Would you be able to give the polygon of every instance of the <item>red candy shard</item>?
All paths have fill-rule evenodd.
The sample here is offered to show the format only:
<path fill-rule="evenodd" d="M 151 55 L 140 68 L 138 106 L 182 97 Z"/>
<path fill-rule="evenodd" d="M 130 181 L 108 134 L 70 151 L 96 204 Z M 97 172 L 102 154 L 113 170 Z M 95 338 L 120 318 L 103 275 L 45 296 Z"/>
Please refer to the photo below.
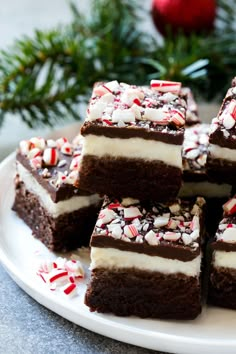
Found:
<path fill-rule="evenodd" d="M 223 211 L 224 209 L 225 214 L 230 215 L 232 215 L 236 213 L 236 197 L 234 197 L 232 198 L 226 202 L 223 206 Z"/>

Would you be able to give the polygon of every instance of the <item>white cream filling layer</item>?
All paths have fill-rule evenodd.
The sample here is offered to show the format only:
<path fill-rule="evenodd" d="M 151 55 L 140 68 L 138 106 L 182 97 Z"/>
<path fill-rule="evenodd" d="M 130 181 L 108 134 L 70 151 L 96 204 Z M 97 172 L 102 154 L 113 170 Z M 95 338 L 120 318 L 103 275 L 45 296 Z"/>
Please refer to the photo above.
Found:
<path fill-rule="evenodd" d="M 214 267 L 222 267 L 236 269 L 236 252 L 230 251 L 232 252 L 220 251 L 216 250 L 214 253 L 213 263 Z"/>
<path fill-rule="evenodd" d="M 212 198 L 216 198 L 229 197 L 231 192 L 232 186 L 227 184 L 222 184 L 212 183 L 205 181 L 207 182 L 184 182 L 179 192 L 179 197 L 183 198 L 183 197 L 204 196 L 202 197 Z"/>
<path fill-rule="evenodd" d="M 48 212 L 53 218 L 55 218 L 65 213 L 69 213 L 82 208 L 97 204 L 99 200 L 99 198 L 97 194 L 86 196 L 74 196 L 68 200 L 62 201 L 57 202 L 59 203 L 54 203 L 51 198 L 49 193 L 43 188 L 26 168 L 21 164 L 17 162 L 17 171 L 19 175 L 20 180 L 24 182 L 26 189 L 34 194 L 38 197 L 41 204 Z"/>
<path fill-rule="evenodd" d="M 231 149 L 223 147 L 217 146 L 219 145 L 210 144 L 209 147 L 209 151 L 212 157 L 215 158 L 227 160 L 232 161 L 236 161 L 236 149 Z"/>
<path fill-rule="evenodd" d="M 128 268 L 135 268 L 141 270 L 151 271 L 155 271 L 160 272 L 166 274 L 170 274 L 181 273 L 188 276 L 198 276 L 200 273 L 201 257 L 200 255 L 191 261 L 185 262 L 175 259 L 170 259 L 164 258 L 157 256 L 151 256 L 128 251 L 123 251 L 116 249 L 111 248 L 107 248 L 91 247 L 91 262 L 90 269 L 101 268 L 111 269 Z"/>
<path fill-rule="evenodd" d="M 114 138 L 110 138 L 103 136 L 98 136 L 90 134 L 85 136 L 83 150 L 83 155 L 92 155 L 100 157 L 107 155 L 114 157 L 136 158 L 141 159 L 152 161 L 161 161 L 167 164 L 175 167 L 182 168 L 181 145 L 167 144 L 167 143 L 151 140 L 147 140 L 140 138 L 132 138 L 126 139 Z"/>

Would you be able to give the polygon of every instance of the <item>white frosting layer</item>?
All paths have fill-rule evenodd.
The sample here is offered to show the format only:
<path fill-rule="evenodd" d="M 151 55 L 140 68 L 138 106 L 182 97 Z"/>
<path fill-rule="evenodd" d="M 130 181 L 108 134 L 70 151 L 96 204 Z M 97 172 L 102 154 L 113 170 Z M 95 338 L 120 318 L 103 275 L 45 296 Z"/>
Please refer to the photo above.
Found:
<path fill-rule="evenodd" d="M 43 188 L 26 168 L 21 164 L 17 162 L 17 171 L 20 177 L 20 180 L 24 182 L 26 189 L 34 194 L 38 197 L 41 204 L 48 212 L 53 218 L 55 218 L 65 213 L 69 213 L 82 208 L 97 204 L 99 200 L 99 198 L 97 194 L 86 196 L 74 196 L 68 200 L 62 201 L 57 202 L 59 203 L 54 203 L 51 198 L 49 193 Z"/>
<path fill-rule="evenodd" d="M 218 250 L 214 252 L 214 258 L 213 263 L 214 267 L 222 267 L 236 269 L 236 252 L 230 251 L 232 252 L 220 251 Z"/>
<path fill-rule="evenodd" d="M 132 138 L 126 139 L 114 138 L 110 138 L 102 136 L 98 136 L 90 134 L 85 136 L 84 142 L 83 153 L 85 155 L 92 155 L 100 157 L 107 155 L 114 157 L 137 158 L 142 159 L 149 160 L 161 161 L 169 165 L 177 167 L 182 169 L 181 145 L 167 144 L 167 143 L 151 140 L 147 140 L 140 138 Z"/>
<path fill-rule="evenodd" d="M 236 161 L 236 149 L 231 149 L 223 147 L 217 146 L 219 145 L 210 144 L 209 147 L 209 152 L 210 152 L 212 157 L 231 161 Z"/>
<path fill-rule="evenodd" d="M 200 273 L 201 256 L 200 255 L 191 261 L 185 262 L 175 259 L 170 259 L 164 258 L 157 256 L 151 256 L 128 251 L 123 251 L 116 249 L 111 248 L 107 248 L 91 247 L 91 262 L 90 269 L 101 268 L 113 269 L 126 268 L 135 268 L 141 270 L 151 271 L 155 271 L 167 274 L 181 273 L 190 276 L 198 276 Z"/>
<path fill-rule="evenodd" d="M 183 198 L 183 197 L 204 196 L 202 197 L 212 198 L 216 198 L 229 197 L 231 192 L 232 186 L 227 184 L 223 184 L 211 183 L 206 181 L 204 182 L 184 182 L 179 192 L 179 197 Z"/>

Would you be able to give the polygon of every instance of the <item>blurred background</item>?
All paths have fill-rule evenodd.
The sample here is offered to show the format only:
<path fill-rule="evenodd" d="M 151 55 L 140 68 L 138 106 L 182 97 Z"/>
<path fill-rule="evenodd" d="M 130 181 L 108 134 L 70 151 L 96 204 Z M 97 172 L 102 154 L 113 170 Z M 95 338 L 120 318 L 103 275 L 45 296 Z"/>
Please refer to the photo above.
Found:
<path fill-rule="evenodd" d="M 57 129 L 62 129 L 77 120 L 83 119 L 86 105 L 94 82 L 101 80 L 109 80 L 116 79 L 137 84 L 148 84 L 152 78 L 182 81 L 185 86 L 190 86 L 200 105 L 200 113 L 203 119 L 210 121 L 217 112 L 220 103 L 236 71 L 236 49 L 235 40 L 236 0 L 150 0 L 146 1 L 136 0 L 82 0 L 71 3 L 66 0 L 43 0 L 39 1 L 25 0 L 18 1 L 8 0 L 0 10 L 0 137 L 0 159 L 15 149 L 19 140 L 35 135 L 45 135 Z"/>

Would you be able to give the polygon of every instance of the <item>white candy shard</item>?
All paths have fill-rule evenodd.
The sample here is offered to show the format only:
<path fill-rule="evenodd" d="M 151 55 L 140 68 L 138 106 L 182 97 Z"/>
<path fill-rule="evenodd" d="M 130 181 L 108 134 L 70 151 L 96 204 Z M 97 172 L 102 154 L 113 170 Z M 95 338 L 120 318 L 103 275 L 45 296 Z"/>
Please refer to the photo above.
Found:
<path fill-rule="evenodd" d="M 228 243 L 235 243 L 236 241 L 236 228 L 234 227 L 229 227 L 228 229 L 227 227 L 221 236 L 221 240 Z"/>
<path fill-rule="evenodd" d="M 98 101 L 95 103 L 90 105 L 88 114 L 87 119 L 91 121 L 93 121 L 97 119 L 102 118 L 103 113 L 106 107 L 106 103 L 104 102 Z"/>
<path fill-rule="evenodd" d="M 102 209 L 99 215 L 98 220 L 96 224 L 99 228 L 100 227 L 105 224 L 109 223 L 114 219 L 118 216 L 117 215 L 113 210 L 106 208 L 104 209 Z"/>
<path fill-rule="evenodd" d="M 120 239 L 122 235 L 122 227 L 121 229 L 120 225 L 118 225 L 114 224 L 114 227 L 111 232 L 113 238 L 118 239 Z"/>
<path fill-rule="evenodd" d="M 170 241 L 176 241 L 181 237 L 181 233 L 170 232 L 166 232 L 163 236 L 164 239 Z"/>
<path fill-rule="evenodd" d="M 113 111 L 112 116 L 112 120 L 113 122 L 117 122 L 122 121 L 126 123 L 130 122 L 134 122 L 135 120 L 135 113 L 130 109 L 117 109 Z"/>
<path fill-rule="evenodd" d="M 235 123 L 235 120 L 230 114 L 226 113 L 224 115 L 223 113 L 222 122 L 223 124 L 226 129 L 230 129 L 234 127 Z"/>
<path fill-rule="evenodd" d="M 191 243 L 192 243 L 192 239 L 190 235 L 186 233 L 183 233 L 182 235 L 182 239 L 184 244 L 187 245 Z"/>
<path fill-rule="evenodd" d="M 162 108 L 151 108 L 147 107 L 146 109 L 145 107 L 144 113 L 142 117 L 142 119 L 152 121 L 160 124 L 167 125 L 168 123 L 167 114 L 166 110 L 165 112 Z"/>
<path fill-rule="evenodd" d="M 158 245 L 160 243 L 156 233 L 154 231 L 150 230 L 145 236 L 145 240 L 149 243 L 147 244 L 154 245 Z"/>
<path fill-rule="evenodd" d="M 179 82 L 166 81 L 160 80 L 151 80 L 151 88 L 160 92 L 166 92 L 179 93 L 179 92 L 181 88 L 181 83 Z"/>
<path fill-rule="evenodd" d="M 129 220 L 131 220 L 142 216 L 142 215 L 140 211 L 137 207 L 131 206 L 132 207 L 124 208 L 124 219 Z"/>
<path fill-rule="evenodd" d="M 169 217 L 161 216 L 157 217 L 154 220 L 154 226 L 155 228 L 159 228 L 167 225 L 169 221 Z"/>

